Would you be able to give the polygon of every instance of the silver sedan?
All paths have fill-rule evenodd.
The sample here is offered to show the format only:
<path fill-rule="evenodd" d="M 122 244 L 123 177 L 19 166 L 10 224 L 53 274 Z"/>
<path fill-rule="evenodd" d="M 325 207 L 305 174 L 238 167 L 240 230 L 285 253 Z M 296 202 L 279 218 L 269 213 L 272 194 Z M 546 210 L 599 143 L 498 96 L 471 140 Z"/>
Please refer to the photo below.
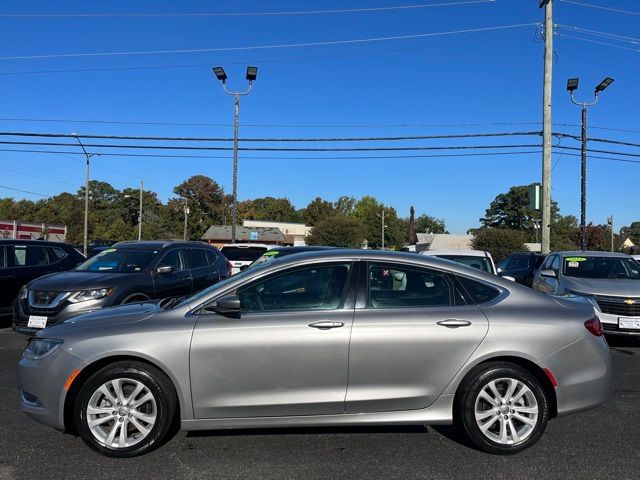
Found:
<path fill-rule="evenodd" d="M 517 453 L 537 442 L 550 418 L 592 408 L 604 402 L 610 390 L 611 370 L 609 351 L 598 319 L 587 300 L 553 298 L 492 275 L 438 258 L 388 252 L 336 250 L 297 254 L 247 270 L 182 301 L 132 304 L 86 314 L 43 330 L 33 337 L 17 365 L 22 410 L 39 422 L 80 435 L 89 446 L 110 457 L 131 457 L 161 446 L 177 424 L 186 430 L 270 427 L 408 424 L 454 424 L 478 449 L 497 454 Z"/>

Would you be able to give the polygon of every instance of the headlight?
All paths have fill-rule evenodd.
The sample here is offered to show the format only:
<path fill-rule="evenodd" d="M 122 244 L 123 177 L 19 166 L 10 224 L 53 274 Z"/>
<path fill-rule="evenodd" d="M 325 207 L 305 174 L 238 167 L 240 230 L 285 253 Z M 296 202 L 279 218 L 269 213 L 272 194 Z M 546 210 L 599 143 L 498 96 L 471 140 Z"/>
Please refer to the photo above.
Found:
<path fill-rule="evenodd" d="M 27 298 L 28 294 L 28 289 L 26 285 L 25 285 L 20 289 L 18 297 L 20 299 L 18 300 L 23 300 Z"/>
<path fill-rule="evenodd" d="M 63 343 L 63 340 L 46 338 L 42 338 L 33 337 L 24 352 L 24 356 L 33 360 L 37 360 L 46 357 L 55 351 L 57 347 Z"/>
<path fill-rule="evenodd" d="M 109 295 L 113 292 L 113 288 L 99 288 L 101 289 L 84 290 L 73 293 L 69 296 L 68 301 L 75 303 L 87 301 L 100 299 Z"/>

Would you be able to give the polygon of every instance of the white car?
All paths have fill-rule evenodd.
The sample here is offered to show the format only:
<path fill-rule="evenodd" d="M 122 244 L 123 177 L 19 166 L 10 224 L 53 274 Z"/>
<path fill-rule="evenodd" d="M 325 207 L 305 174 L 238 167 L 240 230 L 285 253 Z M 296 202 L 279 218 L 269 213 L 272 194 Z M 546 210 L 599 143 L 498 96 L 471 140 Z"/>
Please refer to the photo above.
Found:
<path fill-rule="evenodd" d="M 445 259 L 454 261 L 458 263 L 472 267 L 482 271 L 497 275 L 497 270 L 491 254 L 486 251 L 473 250 L 445 249 L 439 250 L 429 250 L 418 252 L 422 255 L 434 256 Z"/>
<path fill-rule="evenodd" d="M 247 267 L 267 251 L 275 247 L 274 245 L 261 244 L 255 243 L 236 243 L 223 245 L 220 250 L 227 259 L 232 264 L 232 275 L 239 273 L 242 269 Z"/>
<path fill-rule="evenodd" d="M 640 254 L 635 254 L 630 256 L 632 257 L 632 258 L 637 261 L 640 262 Z"/>

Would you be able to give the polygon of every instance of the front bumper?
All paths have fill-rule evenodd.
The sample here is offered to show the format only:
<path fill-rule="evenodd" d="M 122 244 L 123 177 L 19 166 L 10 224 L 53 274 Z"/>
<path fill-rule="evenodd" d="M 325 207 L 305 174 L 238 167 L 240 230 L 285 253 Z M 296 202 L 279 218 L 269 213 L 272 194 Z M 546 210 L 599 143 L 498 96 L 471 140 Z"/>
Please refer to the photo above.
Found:
<path fill-rule="evenodd" d="M 32 360 L 23 356 L 19 360 L 17 370 L 17 377 L 21 403 L 21 410 L 35 420 L 60 430 L 64 430 L 64 405 L 67 392 L 64 388 L 64 384 L 72 373 L 76 370 L 82 370 L 87 364 L 79 358 L 62 348 L 59 348 L 50 355 L 38 360 Z"/>
<path fill-rule="evenodd" d="M 47 326 L 53 325 L 82 314 L 91 312 L 111 305 L 112 300 L 108 297 L 91 301 L 72 303 L 65 302 L 58 307 L 53 309 L 41 308 L 35 309 L 29 306 L 26 299 L 22 300 L 16 299 L 13 304 L 13 328 L 16 332 L 24 334 L 32 335 L 43 329 L 32 328 L 28 327 L 29 316 L 34 315 L 47 317 Z"/>
<path fill-rule="evenodd" d="M 596 313 L 600 320 L 604 330 L 605 334 L 610 335 L 619 335 L 636 336 L 640 336 L 640 330 L 634 329 L 623 329 L 619 328 L 619 324 L 618 320 L 620 315 L 609 314 L 596 310 Z"/>

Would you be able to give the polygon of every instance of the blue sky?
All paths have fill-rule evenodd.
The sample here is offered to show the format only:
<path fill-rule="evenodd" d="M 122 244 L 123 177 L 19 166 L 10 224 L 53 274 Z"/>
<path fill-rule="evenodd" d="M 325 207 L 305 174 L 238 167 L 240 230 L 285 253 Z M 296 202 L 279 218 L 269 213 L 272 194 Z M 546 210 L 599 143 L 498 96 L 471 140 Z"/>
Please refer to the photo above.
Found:
<path fill-rule="evenodd" d="M 1 130 L 93 134 L 231 137 L 232 99 L 224 94 L 209 68 L 220 64 L 228 71 L 230 87 L 245 88 L 244 73 L 247 63 L 260 67 L 254 91 L 241 101 L 241 137 L 331 137 L 419 135 L 536 130 L 541 119 L 542 65 L 543 46 L 534 26 L 360 44 L 216 52 L 0 60 Z M 126 2 L 67 1 L 4 1 L 0 7 L 0 57 L 88 53 L 220 48 L 331 41 L 455 31 L 541 22 L 538 0 L 507 0 L 445 7 L 315 15 L 212 17 L 8 17 L 1 14 L 90 13 L 252 12 L 376 7 L 457 2 L 453 0 L 247 1 L 150 1 Z M 492 199 L 512 186 L 540 181 L 541 154 L 416 158 L 389 158 L 413 153 L 435 155 L 431 152 L 311 153 L 240 153 L 239 199 L 285 195 L 300 209 L 317 196 L 333 200 L 342 195 L 373 195 L 406 217 L 412 204 L 417 211 L 445 219 L 451 232 L 462 233 L 476 225 Z M 580 33 L 561 25 L 555 38 L 554 123 L 576 125 L 581 113 L 569 100 L 565 90 L 567 77 L 581 77 L 580 97 L 591 98 L 592 88 L 607 75 L 617 79 L 588 115 L 591 126 L 640 131 L 638 83 L 640 76 L 640 53 L 564 36 L 569 35 L 630 48 L 638 48 L 617 38 Z M 209 175 L 231 192 L 231 159 L 221 158 L 178 159 L 104 156 L 94 159 L 93 177 L 121 188 L 138 186 L 140 178 L 164 200 L 172 195 L 172 187 L 193 174 Z M 76 190 L 83 181 L 83 159 L 77 155 L 0 152 L 1 185 L 48 195 Z M 601 224 L 612 213 L 618 226 L 640 219 L 636 191 L 640 164 L 596 159 L 589 162 L 588 220 Z M 637 38 L 640 16 L 596 9 L 556 0 L 554 23 Z M 554 152 L 553 195 L 564 214 L 579 215 L 579 158 Z M 402 145 L 470 145 L 536 142 L 535 138 L 409 142 Z M 217 125 L 146 125 L 22 121 L 17 118 L 213 124 Z M 640 2 L 633 0 L 578 1 L 640 13 Z M 590 135 L 637 142 L 638 133 L 593 129 Z M 0 195 L 34 199 L 38 196 L 0 189 Z M 624 147 L 593 144 L 593 148 L 638 152 Z M 579 134 L 579 127 L 558 125 L 556 131 Z M 348 156 L 379 156 L 384 158 L 335 159 Z M 373 146 L 367 142 L 329 146 Z M 561 145 L 580 146 L 575 141 L 563 139 Z M 335 125 L 367 125 L 346 128 Z M 231 156 L 226 151 L 212 156 Z"/>

